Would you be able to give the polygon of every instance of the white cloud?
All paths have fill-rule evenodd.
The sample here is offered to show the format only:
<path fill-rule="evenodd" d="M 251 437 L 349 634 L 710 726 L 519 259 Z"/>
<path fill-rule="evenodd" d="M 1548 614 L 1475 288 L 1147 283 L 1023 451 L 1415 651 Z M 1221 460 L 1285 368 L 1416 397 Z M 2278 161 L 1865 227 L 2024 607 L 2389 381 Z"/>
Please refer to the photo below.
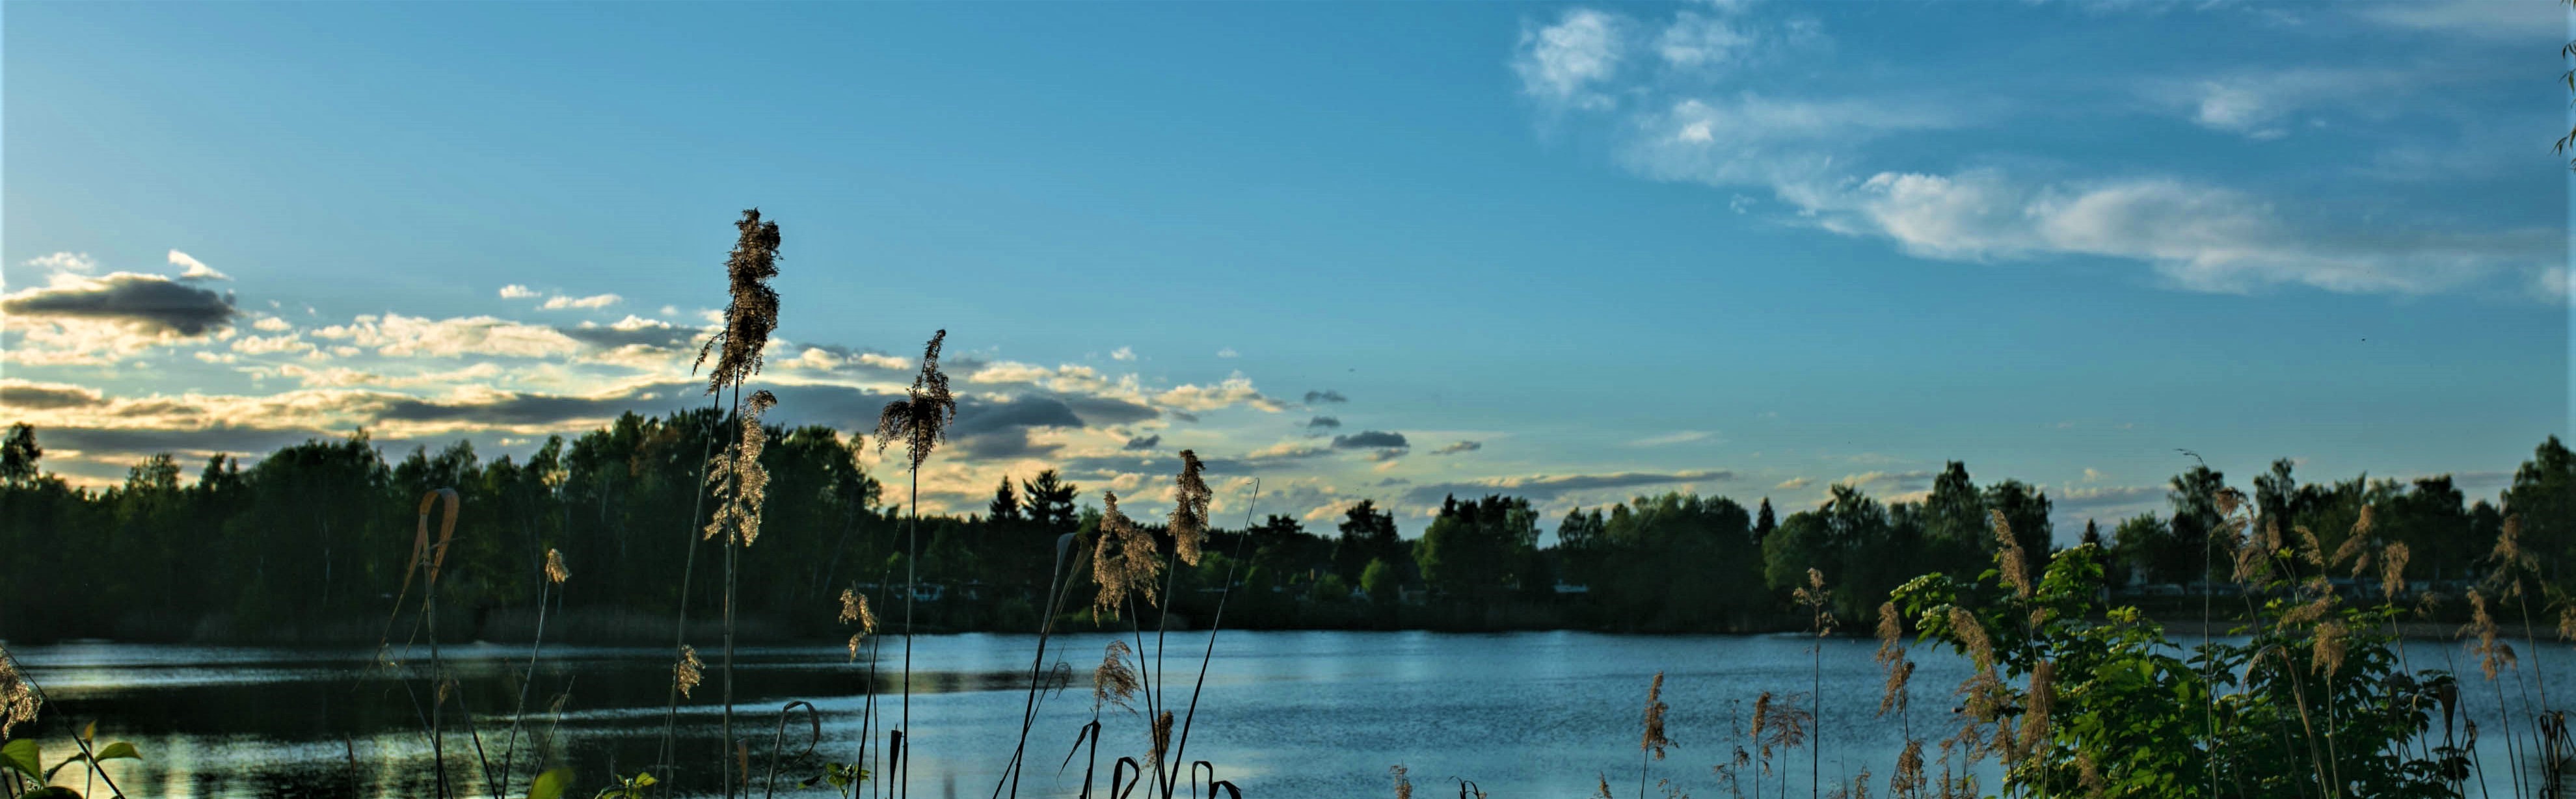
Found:
<path fill-rule="evenodd" d="M 1137 357 L 1131 346 L 1122 346 L 1111 352 L 1110 356 L 1113 360 L 1122 361 L 1134 361 Z"/>
<path fill-rule="evenodd" d="M 170 265 L 184 268 L 178 278 L 184 280 L 231 280 L 230 276 L 212 268 L 184 252 L 173 249 L 168 251 L 167 258 Z"/>
<path fill-rule="evenodd" d="M 503 286 L 499 291 L 499 296 L 504 299 L 521 299 L 538 297 L 540 293 L 524 285 L 516 284 L 511 284 Z"/>
<path fill-rule="evenodd" d="M 1269 412 L 1279 412 L 1286 406 L 1256 391 L 1250 379 L 1236 371 L 1228 379 L 1214 386 L 1183 384 L 1156 394 L 1153 398 L 1157 404 L 1187 412 L 1201 412 L 1242 404 Z"/>
<path fill-rule="evenodd" d="M 436 357 L 493 356 L 532 358 L 566 357 L 582 351 L 580 343 L 552 327 L 519 323 L 486 316 L 432 319 L 389 313 L 382 316 L 364 315 L 356 317 L 351 324 L 330 326 L 313 330 L 313 335 L 327 339 L 344 340 L 355 346 L 375 348 L 381 355 L 401 357 L 418 355 Z"/>
<path fill-rule="evenodd" d="M 1696 68 L 1722 65 L 1738 60 L 1757 40 L 1753 34 L 1729 19 L 1685 11 L 1677 14 L 1674 22 L 1665 28 L 1657 38 L 1655 49 L 1666 64 L 1676 68 Z"/>
<path fill-rule="evenodd" d="M 1712 434 L 1707 431 L 1683 430 L 1641 438 L 1628 442 L 1630 446 L 1647 447 L 1666 446 L 1700 441 L 1708 438 Z"/>
<path fill-rule="evenodd" d="M 1775 485 L 1774 490 L 1796 490 L 1809 486 L 1814 482 L 1811 478 L 1800 476 L 1785 480 Z"/>
<path fill-rule="evenodd" d="M 58 252 L 30 259 L 26 263 L 31 266 L 41 267 L 56 273 L 88 274 L 96 271 L 99 266 L 98 262 L 86 253 Z"/>
<path fill-rule="evenodd" d="M 539 307 L 544 309 L 553 310 L 570 308 L 589 309 L 601 308 L 621 302 L 623 298 L 619 295 L 611 293 L 580 297 L 572 297 L 560 295 L 551 297 Z"/>
<path fill-rule="evenodd" d="M 1234 349 L 1230 347 L 1226 347 L 1216 351 L 1216 357 L 1221 358 L 1234 358 L 1239 357 L 1239 353 Z"/>
<path fill-rule="evenodd" d="M 2493 273 L 2531 269 L 2554 256 L 2552 232 L 2535 230 L 2482 233 L 2432 233 L 2397 230 L 2314 232 L 2295 228 L 2268 203 L 2228 189 L 2159 178 L 2053 185 L 2025 185 L 1996 170 L 1975 170 L 1949 175 L 1882 172 L 1848 190 L 1809 190 L 1799 196 L 1826 228 L 1850 235 L 1887 236 L 1912 255 L 1949 260 L 2019 259 L 2047 255 L 2099 256 L 2146 262 L 2175 286 L 2193 291 L 2239 293 L 2275 285 L 2303 285 L 2336 292 L 2428 293 L 2454 288 Z"/>
<path fill-rule="evenodd" d="M 1524 92 L 1546 104 L 1559 107 L 1593 108 L 1608 107 L 1612 102 L 1609 97 L 1596 92 L 1594 87 L 1613 78 L 1626 51 L 1623 30 L 1629 23 L 1626 19 L 1592 9 L 1577 8 L 1564 11 L 1555 24 L 1536 28 L 1524 28 L 1513 67 L 1522 80 Z"/>
<path fill-rule="evenodd" d="M 280 318 L 272 316 L 263 316 L 253 323 L 254 328 L 262 331 L 277 332 L 288 330 L 292 328 L 292 324 Z"/>

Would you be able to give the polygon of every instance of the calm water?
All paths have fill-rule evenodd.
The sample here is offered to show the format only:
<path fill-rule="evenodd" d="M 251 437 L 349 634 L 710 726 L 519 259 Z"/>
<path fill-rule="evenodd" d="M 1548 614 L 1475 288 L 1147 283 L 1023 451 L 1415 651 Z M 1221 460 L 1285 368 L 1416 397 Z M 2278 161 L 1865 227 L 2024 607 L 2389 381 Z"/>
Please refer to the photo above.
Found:
<path fill-rule="evenodd" d="M 1497 796 L 1588 796 L 1604 773 L 1622 796 L 1636 791 L 1640 707 L 1652 674 L 1666 671 L 1669 736 L 1681 745 L 1650 771 L 1697 796 L 1726 795 L 1711 773 L 1758 692 L 1809 692 L 1812 639 L 1802 636 L 1627 637 L 1582 633 L 1460 634 L 1320 632 L 1223 632 L 1189 741 L 1188 760 L 1210 759 L 1251 797 L 1387 797 L 1389 766 L 1405 763 L 1424 796 L 1445 796 L 1465 777 Z M 49 762 L 72 751 L 62 720 L 100 720 L 101 738 L 136 742 L 148 760 L 118 763 L 113 774 L 134 797 L 422 796 L 432 794 L 429 748 L 419 713 L 431 689 L 379 664 L 372 651 L 97 644 L 12 648 L 50 694 L 44 744 Z M 1017 738 L 1034 637 L 962 634 L 915 639 L 913 792 L 922 797 L 989 797 Z M 530 729 L 551 729 L 581 777 L 571 796 L 589 796 L 610 774 L 649 768 L 663 724 L 668 650 L 555 647 L 544 653 L 530 701 Z M 749 738 L 755 777 L 765 770 L 782 703 L 809 700 L 822 711 L 822 753 L 836 760 L 856 760 L 869 672 L 836 647 L 746 649 L 737 654 L 737 734 Z M 1880 791 L 1903 735 L 1895 718 L 1875 717 L 1881 679 L 1866 640 L 1822 642 L 1821 771 L 1829 782 L 1868 767 Z M 1026 796 L 1070 797 L 1079 792 L 1084 760 L 1057 771 L 1092 710 L 1088 679 L 1108 636 L 1058 636 L 1046 659 L 1074 670 L 1073 687 L 1041 705 L 1020 790 Z M 475 643 L 443 649 L 493 760 L 497 761 L 526 647 Z M 678 737 L 685 761 L 697 767 L 719 762 L 717 653 L 710 651 L 707 681 L 681 709 Z M 1926 649 L 1915 683 L 1917 735 L 1936 738 L 1966 664 Z M 1101 781 L 1118 754 L 1143 755 L 1149 738 L 1143 714 L 1106 709 Z M 1174 704 L 1185 703 L 1204 636 L 1173 633 L 1165 667 Z M 449 704 L 449 777 L 483 796 L 471 740 Z M 2544 656 L 2552 683 L 2576 692 L 2576 652 L 2553 646 Z M 1774 775 L 1802 796 L 1811 764 L 1801 750 Z M 2440 662 L 2438 644 L 2410 644 L 2419 668 Z M 787 750 L 799 750 L 810 729 L 800 714 L 789 725 Z M 2477 682 L 2468 697 L 2492 718 L 2493 695 Z M 887 639 L 880 670 L 900 663 L 900 639 Z M 2489 766 L 2500 773 L 2501 736 L 2488 733 Z M 703 788 L 713 782 L 703 766 L 678 776 Z M 558 692 L 567 696 L 559 721 L 542 711 Z M 894 694 L 878 693 L 879 713 L 897 713 Z M 426 649 L 414 649 L 405 664 L 426 663 Z M 524 785 L 529 754 L 517 755 Z M 799 794 L 782 775 L 779 793 Z"/>

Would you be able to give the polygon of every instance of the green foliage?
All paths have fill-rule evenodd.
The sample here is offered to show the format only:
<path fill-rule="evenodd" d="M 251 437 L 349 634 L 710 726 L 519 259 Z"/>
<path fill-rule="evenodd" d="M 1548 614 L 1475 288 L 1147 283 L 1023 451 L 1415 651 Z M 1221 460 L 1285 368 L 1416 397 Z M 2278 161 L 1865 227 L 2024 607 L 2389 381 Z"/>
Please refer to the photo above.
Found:
<path fill-rule="evenodd" d="M 1415 547 L 1415 558 L 1426 582 L 1436 589 L 1462 599 L 1493 599 L 1521 586 L 1534 553 L 1537 536 L 1536 515 L 1526 499 L 1491 495 L 1467 504 L 1450 497 Z"/>
<path fill-rule="evenodd" d="M 30 738 L 19 738 L 0 745 L 0 766 L 5 766 L 22 774 L 27 778 L 41 783 L 45 777 L 41 764 L 41 751 L 36 741 Z"/>
<path fill-rule="evenodd" d="M 594 799 L 648 799 L 650 792 L 646 790 L 659 783 L 649 772 L 640 772 L 634 776 L 626 778 L 618 778 L 616 784 L 602 790 L 595 795 Z"/>
<path fill-rule="evenodd" d="M 530 782 L 526 799 L 560 799 L 569 787 L 574 777 L 573 769 L 567 767 L 558 767 L 544 771 Z"/>
<path fill-rule="evenodd" d="M 1389 604 L 1397 601 L 1400 582 L 1393 566 L 1383 559 L 1371 559 L 1363 571 L 1360 582 L 1362 589 L 1372 601 L 1381 604 Z"/>
<path fill-rule="evenodd" d="M 2256 550 L 2247 557 L 2261 569 L 2250 589 L 2266 597 L 2239 643 L 2213 642 L 2185 651 L 2133 607 L 2108 607 L 2095 599 L 2103 582 L 2103 552 L 2081 545 L 2055 555 L 2042 579 L 2026 594 L 2005 583 L 2000 569 L 1985 572 L 1978 586 L 1931 574 L 1897 589 L 1894 600 L 1926 640 L 1949 644 L 1978 664 L 1976 674 L 1961 687 L 1963 728 L 1953 741 L 2004 761 L 2007 787 L 2040 795 L 2084 789 L 2096 796 L 2313 796 L 2323 786 L 2325 796 L 2412 797 L 2454 796 L 2467 767 L 2464 752 L 2449 740 L 2431 741 L 2432 711 L 2454 684 L 2446 672 L 2402 670 L 2393 633 L 2394 607 L 2344 608 L 2321 579 L 2317 553 Z M 2034 679 L 2044 667 L 2054 679 Z"/>

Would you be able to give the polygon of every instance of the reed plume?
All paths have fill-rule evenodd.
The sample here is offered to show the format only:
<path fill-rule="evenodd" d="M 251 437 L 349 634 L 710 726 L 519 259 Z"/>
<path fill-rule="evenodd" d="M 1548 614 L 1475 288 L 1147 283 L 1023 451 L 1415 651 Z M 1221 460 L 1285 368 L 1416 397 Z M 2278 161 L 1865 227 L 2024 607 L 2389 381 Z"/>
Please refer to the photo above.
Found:
<path fill-rule="evenodd" d="M 2489 599 L 2482 591 L 2470 590 L 2468 595 L 2472 609 L 2472 621 L 2461 630 L 2477 635 L 2477 642 L 2471 651 L 2480 658 L 2480 667 L 2485 677 L 2491 681 L 2497 678 L 2500 670 L 2513 668 L 2518 662 L 2514 648 L 2499 639 L 2499 629 L 2489 610 Z"/>
<path fill-rule="evenodd" d="M 1093 557 L 1094 581 L 1100 587 L 1093 604 L 1095 619 L 1101 611 L 1116 613 L 1118 608 L 1140 595 L 1147 603 L 1159 606 L 1159 599 L 1151 589 L 1153 581 L 1162 573 L 1163 565 L 1156 554 L 1156 546 L 1150 533 L 1138 527 L 1119 509 L 1115 492 L 1103 492 L 1103 505 Z"/>
<path fill-rule="evenodd" d="M 2000 569 L 2002 580 L 2015 591 L 2016 596 L 2025 599 L 2032 597 L 2035 587 L 2028 572 L 2029 564 L 2023 548 L 2013 534 L 2009 520 L 2001 510 L 1989 510 L 1990 527 L 1999 544 L 2001 560 Z"/>
<path fill-rule="evenodd" d="M 2312 670 L 2321 670 L 2330 677 L 2338 672 L 2348 653 L 2349 645 L 2349 630 L 2341 620 L 2327 620 L 2316 627 L 2313 648 L 2313 661 Z"/>
<path fill-rule="evenodd" d="M 1170 747 L 1175 719 L 1172 711 L 1164 710 L 1156 715 L 1151 726 L 1151 748 L 1148 759 L 1148 766 L 1159 770 Z"/>
<path fill-rule="evenodd" d="M 2360 510 L 2359 517 L 2350 533 L 2338 547 L 2332 558 L 2332 563 L 2341 564 L 2351 560 L 2354 564 L 2352 575 L 2357 578 L 2366 571 L 2369 558 L 2367 545 L 2375 526 L 2374 513 L 2370 505 L 2364 504 Z"/>
<path fill-rule="evenodd" d="M 2327 564 L 2319 538 L 2312 530 L 2304 525 L 2293 525 L 2300 539 L 2297 554 L 2312 565 L 2322 567 Z"/>
<path fill-rule="evenodd" d="M 7 738 L 16 725 L 34 723 L 43 702 L 43 697 L 32 681 L 26 677 L 4 645 L 0 645 L 0 738 Z"/>
<path fill-rule="evenodd" d="M 1396 764 L 1389 769 L 1393 783 L 1393 789 L 1396 799 L 1411 799 L 1413 791 L 1413 786 L 1410 780 L 1407 768 L 1401 764 Z"/>
<path fill-rule="evenodd" d="M 2025 701 L 2026 710 L 2020 732 L 2019 751 L 2026 756 L 2039 752 L 2050 742 L 2052 714 L 2055 695 L 2055 661 L 2042 660 L 2033 668 Z"/>
<path fill-rule="evenodd" d="M 2411 549 L 2402 542 L 2392 542 L 2383 549 L 2379 559 L 2381 583 L 2384 599 L 2391 600 L 2406 587 L 2403 575 L 2411 556 Z"/>
<path fill-rule="evenodd" d="M 674 682 L 682 696 L 687 697 L 691 695 L 692 690 L 703 682 L 703 663 L 693 646 L 682 645 L 680 657 L 674 669 Z"/>
<path fill-rule="evenodd" d="M 1133 651 L 1125 641 L 1113 639 L 1106 645 L 1102 662 L 1095 668 L 1093 677 L 1094 712 L 1106 705 L 1114 705 L 1134 712 L 1131 700 L 1139 688 L 1139 675 L 1129 660 Z"/>
<path fill-rule="evenodd" d="M 1996 663 L 1996 657 L 1991 638 L 1983 625 L 1973 613 L 1963 608 L 1952 606 L 1949 611 L 1949 622 L 1979 672 L 1991 671 Z"/>
<path fill-rule="evenodd" d="M 561 553 L 556 549 L 550 548 L 547 552 L 544 570 L 547 581 L 554 584 L 559 585 L 568 581 L 570 574 L 562 559 Z"/>
<path fill-rule="evenodd" d="M 1895 769 L 1891 774 L 1888 795 L 1905 799 L 1920 796 L 1926 780 L 1925 763 L 1923 755 L 1923 742 L 1919 740 L 1908 740 L 1897 760 Z"/>
<path fill-rule="evenodd" d="M 909 734 L 909 705 L 914 605 L 917 597 L 919 471 L 938 445 L 946 441 L 946 431 L 957 415 L 957 402 L 951 392 L 947 375 L 938 368 L 946 330 L 941 329 L 926 343 L 920 369 L 905 398 L 888 403 L 882 410 L 876 431 L 880 453 L 899 440 L 904 446 L 910 486 L 906 532 L 906 593 L 904 605 L 904 660 L 899 715 L 900 733 Z M 898 775 L 898 797 L 908 791 L 909 770 L 900 759 L 893 766 Z M 908 751 L 894 754 L 897 758 L 908 757 Z"/>
<path fill-rule="evenodd" d="M 876 617 L 864 594 L 846 588 L 840 595 L 841 608 L 837 620 L 841 624 L 857 624 L 858 630 L 849 637 L 847 644 L 850 660 L 854 662 L 859 648 L 866 637 L 874 633 L 878 626 Z"/>
<path fill-rule="evenodd" d="M 729 529 L 734 532 L 728 544 L 749 547 L 759 537 L 769 475 L 760 461 L 768 436 L 760 421 L 763 414 L 777 403 L 774 395 L 763 389 L 753 393 L 743 407 L 740 415 L 738 439 L 710 464 L 707 483 L 720 505 L 703 531 L 702 538 L 715 539 Z"/>
<path fill-rule="evenodd" d="M 1676 745 L 1666 735 L 1665 714 L 1670 707 L 1659 698 L 1665 677 L 1664 672 L 1658 671 L 1652 679 L 1643 713 L 1643 733 L 1641 739 L 1641 761 L 1639 781 L 1639 797 L 1643 797 L 1646 783 L 1648 758 L 1660 760 L 1665 758 L 1667 748 Z"/>
<path fill-rule="evenodd" d="M 1170 515 L 1170 532 L 1174 539 L 1176 556 L 1183 563 L 1196 567 L 1201 561 L 1203 544 L 1208 534 L 1208 515 L 1213 493 L 1203 477 L 1204 465 L 1191 449 L 1179 452 L 1184 465 L 1175 482 L 1174 491 L 1175 506 Z"/>
<path fill-rule="evenodd" d="M 1644 730 L 1641 742 L 1641 750 L 1651 753 L 1653 759 L 1660 760 L 1665 757 L 1665 749 L 1675 745 L 1666 735 L 1665 715 L 1670 706 L 1660 700 L 1660 692 L 1666 674 L 1658 671 L 1652 680 L 1643 715 Z"/>
<path fill-rule="evenodd" d="M 736 225 L 741 235 L 727 262 L 730 298 L 724 314 L 725 327 L 704 343 L 693 369 L 714 357 L 716 365 L 710 370 L 709 394 L 729 385 L 738 385 L 747 377 L 760 371 L 762 352 L 778 320 L 779 296 L 766 282 L 778 274 L 775 264 L 781 239 L 776 222 L 762 220 L 757 208 L 744 211 Z"/>

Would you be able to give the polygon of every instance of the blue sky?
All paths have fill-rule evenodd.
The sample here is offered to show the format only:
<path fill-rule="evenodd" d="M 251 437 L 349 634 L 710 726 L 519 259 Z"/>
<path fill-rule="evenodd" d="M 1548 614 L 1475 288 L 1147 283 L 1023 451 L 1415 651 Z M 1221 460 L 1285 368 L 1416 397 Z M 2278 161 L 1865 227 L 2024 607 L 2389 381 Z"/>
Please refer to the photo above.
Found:
<path fill-rule="evenodd" d="M 720 265 L 739 209 L 756 205 L 783 227 L 783 320 L 767 379 L 788 391 L 777 417 L 859 428 L 932 330 L 945 327 L 975 423 L 924 477 L 933 503 L 978 504 L 998 476 L 1062 465 L 1083 485 L 1152 493 L 1184 446 L 1268 487 L 1262 510 L 1322 518 L 1363 497 L 1420 513 L 1448 491 L 1518 490 L 1557 510 L 1679 488 L 1804 507 L 1838 480 L 1904 498 L 1948 459 L 2048 487 L 2069 529 L 2157 504 L 2186 447 L 2239 477 L 2288 456 L 2311 478 L 2459 473 L 2478 495 L 2569 420 L 2566 166 L 2548 147 L 2567 128 L 2563 7 L 2541 0 L 2424 3 L 962 4 L 9 4 L 0 85 L 0 249 L 9 313 L 0 361 L 10 416 L 39 423 L 54 469 L 96 483 L 152 451 L 249 453 L 365 425 L 393 450 L 469 437 L 489 456 L 684 402 L 689 341 L 724 298 Z"/>

